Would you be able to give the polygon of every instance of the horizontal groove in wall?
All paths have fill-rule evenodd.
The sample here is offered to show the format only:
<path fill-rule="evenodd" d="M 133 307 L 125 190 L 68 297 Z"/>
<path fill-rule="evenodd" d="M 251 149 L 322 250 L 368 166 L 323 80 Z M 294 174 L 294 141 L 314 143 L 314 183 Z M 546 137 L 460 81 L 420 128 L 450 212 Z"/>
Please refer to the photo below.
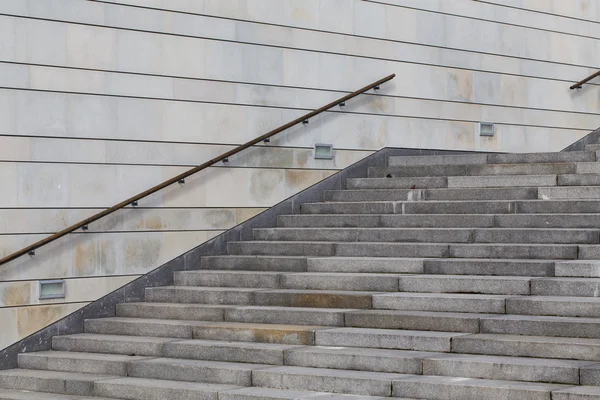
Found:
<path fill-rule="evenodd" d="M 108 234 L 117 234 L 140 233 L 166 233 L 189 232 L 222 232 L 230 228 L 222 228 L 220 229 L 166 229 L 162 230 L 152 229 L 126 230 L 91 230 L 87 232 L 76 231 L 69 234 L 73 235 Z M 0 237 L 5 236 L 12 236 L 25 237 L 33 235 L 50 235 L 56 233 L 55 231 L 44 231 L 42 232 L 12 233 L 0 233 Z M 0 211 L 4 210 L 0 207 Z M 154 209 L 160 209 L 159 207 Z"/>
<path fill-rule="evenodd" d="M 64 302 L 53 302 L 34 304 L 17 305 L 9 306 L 0 306 L 0 310 L 5 309 L 14 309 L 34 307 L 45 307 L 52 306 L 69 305 L 73 305 L 80 304 L 84 306 L 90 303 L 95 300 L 89 300 L 91 301 L 86 301 Z M 67 316 L 66 314 L 65 317 Z"/>
<path fill-rule="evenodd" d="M 334 89 L 281 85 L 242 81 L 231 81 L 189 77 L 145 73 L 126 71 L 115 71 L 46 64 L 31 64 L 0 60 L 0 64 L 18 65 L 27 67 L 31 66 L 55 69 L 63 69 L 105 73 L 119 75 L 129 75 L 180 80 L 189 80 L 201 82 L 214 82 L 232 85 L 246 85 L 256 87 L 269 87 L 294 90 L 347 94 L 351 92 Z M 83 92 L 10 86 L 0 86 L 0 90 L 19 90 L 84 95 L 166 101 L 231 105 L 265 108 L 294 109 L 305 110 L 301 108 L 287 106 L 265 105 L 246 103 L 239 103 L 217 102 L 206 100 L 197 100 L 178 98 L 154 97 L 91 92 Z M 597 112 L 590 112 L 519 106 L 512 105 L 447 99 L 395 95 L 382 93 L 363 93 L 363 96 L 384 97 L 388 98 L 470 105 L 524 110 L 541 111 L 587 115 L 597 115 Z M 534 76 L 517 75 L 462 68 L 464 70 L 487 73 L 497 75 L 517 76 L 534 79 L 543 79 L 558 82 L 573 83 L 572 80 L 551 79 Z M 462 69 L 431 64 L 425 64 L 433 67 L 457 69 Z M 600 86 L 600 84 L 592 82 L 586 85 Z"/>
<path fill-rule="evenodd" d="M 89 0 L 94 2 L 101 3 L 113 6 L 146 9 L 180 14 L 201 16 L 211 18 L 229 20 L 240 22 L 303 30 L 330 34 L 379 40 L 417 45 L 428 47 L 480 54 L 484 54 L 510 58 L 558 64 L 592 68 L 588 66 L 551 61 L 496 53 L 492 53 L 456 48 L 442 46 L 402 41 L 398 40 L 378 37 L 365 36 L 348 33 L 329 31 L 319 29 L 271 23 L 259 21 L 252 21 L 236 18 L 222 17 L 213 15 L 196 13 L 155 7 L 118 3 L 99 0 Z M 28 18 L 41 19 L 52 21 L 55 20 L 26 16 L 5 14 L 12 16 Z M 511 24 L 504 24 L 506 25 L 544 31 L 544 30 L 526 26 L 522 26 Z M 397 5 L 397 7 L 412 9 L 419 11 L 427 11 L 425 10 Z M 86 24 L 84 23 L 65 21 L 59 21 L 69 23 Z M 481 20 L 483 21 L 503 24 L 502 22 Z M 572 35 L 564 32 L 555 32 L 559 34 Z M 394 6 L 388 3 L 379 3 L 383 5 Z M 123 28 L 115 27 L 115 29 L 130 29 L 128 28 Z M 221 39 L 215 39 L 205 38 L 212 40 L 223 40 Z M 370 0 L 361 0 L 363 1 L 374 2 Z M 589 37 L 592 39 L 599 39 L 595 37 Z M 457 17 L 459 15 L 448 14 Z M 262 46 L 271 46 L 266 44 Z"/>
<path fill-rule="evenodd" d="M 198 142 L 188 142 L 164 140 L 130 139 L 108 138 L 84 137 L 54 136 L 30 135 L 25 135 L 0 133 L 0 138 L 5 137 L 31 138 L 38 139 L 56 139 L 71 140 L 94 141 L 143 143 L 164 144 L 191 145 L 216 146 L 228 146 L 233 148 L 241 146 L 243 143 L 220 143 Z M 293 146 L 285 145 L 276 145 L 257 144 L 251 148 L 282 149 L 312 150 L 312 147 Z M 333 150 L 337 150 L 351 152 L 367 152 L 378 151 L 379 149 L 362 149 L 339 148 L 337 147 Z"/>
<path fill-rule="evenodd" d="M 417 65 L 427 65 L 436 66 L 432 64 L 409 61 L 402 60 L 343 53 L 321 50 L 314 50 L 294 47 L 244 41 L 178 34 L 166 32 L 102 25 L 71 21 L 37 17 L 26 16 L 14 14 L 0 13 L 0 16 L 38 20 L 52 22 L 96 27 L 101 28 L 170 36 L 190 38 L 263 47 L 283 49 L 310 52 L 320 54 L 327 54 L 377 60 L 400 62 Z M 555 65 L 561 65 L 584 68 L 595 68 L 594 66 L 531 58 L 503 54 L 462 49 L 402 41 L 392 39 L 380 38 L 324 31 L 312 29 L 282 26 L 286 28 L 308 30 L 330 34 L 355 37 L 421 46 L 442 49 L 507 58 L 537 62 Z M 235 20 L 238 21 L 275 26 L 279 25 L 240 20 Z M 453 68 L 461 70 L 470 70 L 468 68 L 444 66 L 444 68 Z M 116 6 L 142 8 L 149 8 L 145 7 L 123 5 L 119 5 Z M 206 16 L 204 17 L 215 18 L 214 16 Z M 174 11 L 160 10 L 167 12 L 172 12 Z M 116 3 L 105 3 L 114 5 Z M 514 74 L 516 77 L 521 75 Z"/>
<path fill-rule="evenodd" d="M 188 206 L 176 207 L 171 206 L 165 207 L 146 207 L 142 206 L 134 207 L 129 206 L 122 209 L 125 210 L 129 209 L 144 210 L 166 210 L 170 209 L 177 210 L 187 209 L 196 210 L 206 210 L 204 209 L 212 210 L 216 209 L 223 210 L 250 209 L 259 209 L 266 208 L 268 207 L 247 206 L 225 207 L 221 208 L 204 206 L 198 207 L 192 207 Z M 4 207 L 0 208 L 0 210 L 73 210 L 101 210 L 109 208 L 111 206 L 101 207 L 85 207 L 76 206 L 72 207 Z"/>
<path fill-rule="evenodd" d="M 61 276 L 49 278 L 40 278 L 39 280 L 48 280 L 52 279 L 69 281 L 68 280 L 100 279 L 105 278 L 114 278 L 129 277 L 136 278 L 142 276 L 142 274 L 122 274 L 118 275 L 93 275 L 71 276 Z M 10 283 L 29 282 L 37 282 L 38 280 L 34 279 L 11 279 L 2 281 L 2 283 L 6 282 Z M 48 303 L 46 304 L 38 304 L 40 305 L 63 304 L 61 303 Z M 9 306 L 5 308 L 10 308 L 14 306 Z"/>
<path fill-rule="evenodd" d="M 24 89 L 20 89 L 0 87 L 0 90 L 12 90 L 29 91 L 45 93 L 53 93 L 108 97 L 166 101 L 182 102 L 203 104 L 224 105 L 232 106 L 261 108 L 297 111 L 312 111 L 312 109 L 275 106 L 270 106 L 247 104 L 224 103 L 205 101 L 179 100 L 145 97 L 122 96 L 102 94 L 82 93 L 58 91 L 46 90 Z M 399 114 L 373 113 L 350 111 L 342 111 L 331 109 L 323 112 L 329 113 L 359 115 L 383 117 L 404 118 L 409 118 L 427 120 L 456 122 L 479 123 L 479 120 L 456 119 L 442 118 L 435 118 L 415 116 Z M 496 125 L 511 126 L 533 127 L 553 129 L 565 129 L 585 131 L 590 131 L 596 128 L 596 126 L 587 128 L 575 128 L 566 126 L 548 125 L 518 124 L 514 124 L 495 122 Z M 578 112 L 551 110 L 533 110 L 536 111 L 561 112 L 570 114 Z M 591 115 L 598 115 L 595 113 L 580 112 L 580 114 Z M 467 103 L 476 105 L 475 103 Z"/>
<path fill-rule="evenodd" d="M 569 19 L 578 21 L 582 21 L 591 23 L 600 24 L 600 21 L 586 19 L 563 14 L 558 14 L 540 10 L 536 9 L 515 6 L 504 4 L 497 2 L 482 0 L 476 0 L 476 1 L 500 7 L 510 8 L 525 11 L 542 14 Z M 95 1 L 97 0 L 90 0 Z M 564 1 L 570 1 L 566 0 Z"/>
<path fill-rule="evenodd" d="M 600 39 L 600 36 L 593 36 L 578 34 L 570 32 L 549 29 L 518 24 L 501 21 L 487 19 L 479 17 L 469 16 L 451 13 L 450 12 L 420 8 L 398 4 L 389 3 L 384 1 L 372 0 L 361 0 L 367 2 L 387 6 L 408 9 L 429 13 L 444 15 L 453 17 L 479 21 L 498 24 L 508 26 L 510 26 L 539 31 L 559 34 L 585 38 L 596 40 Z M 527 11 L 535 12 L 535 11 L 528 9 L 521 9 Z M 484 1 L 480 1 L 483 3 L 490 4 Z M 562 0 L 566 2 L 571 0 Z M 120 4 L 119 2 L 114 4 Z M 513 8 L 508 6 L 506 7 Z M 585 20 L 583 21 L 590 22 Z M 473 0 L 478 1 L 480 0 Z"/>
<path fill-rule="evenodd" d="M 151 167 L 164 167 L 187 168 L 192 168 L 209 160 L 200 161 L 198 164 L 148 164 L 126 163 L 112 163 L 108 162 L 104 163 L 98 162 L 75 162 L 53 161 L 42 161 L 20 160 L 4 160 L 0 159 L 0 163 L 36 164 L 50 164 L 73 165 L 86 165 L 109 166 L 128 166 Z M 253 169 L 276 170 L 287 170 L 310 171 L 337 171 L 342 169 L 342 167 L 321 168 L 307 167 L 268 166 L 225 165 L 223 164 L 218 165 L 216 164 L 209 167 L 209 168 L 232 169 Z M 335 149 L 333 150 L 337 151 L 340 149 Z"/>

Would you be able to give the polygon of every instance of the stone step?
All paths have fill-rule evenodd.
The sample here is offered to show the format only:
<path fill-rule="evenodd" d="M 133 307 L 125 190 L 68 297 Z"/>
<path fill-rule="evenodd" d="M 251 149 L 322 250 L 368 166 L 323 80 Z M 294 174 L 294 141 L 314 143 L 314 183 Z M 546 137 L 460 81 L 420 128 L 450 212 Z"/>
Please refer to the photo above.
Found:
<path fill-rule="evenodd" d="M 418 243 L 372 243 L 368 242 L 354 243 L 313 242 L 266 241 L 228 242 L 228 250 L 231 255 L 273 255 L 292 254 L 306 256 L 379 257 L 448 257 L 448 245 L 444 244 Z"/>
<path fill-rule="evenodd" d="M 179 273 L 179 282 L 217 287 L 244 287 L 267 288 L 326 290 L 357 291 L 398 291 L 398 277 L 390 274 L 364 273 L 326 273 L 318 272 L 296 273 L 283 273 L 248 271 L 208 271 L 184 271 Z M 156 303 L 143 303 L 152 306 Z M 206 278 L 201 276 L 206 272 Z M 264 286 L 259 285 L 264 281 Z"/>
<path fill-rule="evenodd" d="M 600 339 L 538 336 L 529 336 L 502 334 L 481 334 L 459 336 L 452 339 L 452 352 L 457 353 L 524 357 L 546 358 L 576 360 L 600 361 Z"/>
<path fill-rule="evenodd" d="M 163 349 L 165 344 L 173 341 L 177 341 L 182 339 L 169 338 L 133 336 L 83 333 L 77 334 L 52 337 L 52 349 L 58 351 L 66 351 L 90 353 L 102 353 L 114 355 L 157 356 L 162 356 L 164 353 Z"/>
<path fill-rule="evenodd" d="M 596 297 L 572 297 L 550 296 L 529 296 L 527 297 L 507 299 L 507 313 L 511 314 L 526 315 L 560 316 L 567 317 L 577 317 L 600 318 L 600 298 Z"/>
<path fill-rule="evenodd" d="M 151 337 L 178 338 L 193 338 L 193 326 L 202 325 L 204 322 L 185 320 L 176 320 L 141 318 L 111 317 L 110 318 L 90 319 L 85 320 L 84 325 L 84 332 L 93 334 L 108 335 L 142 336 Z"/>
<path fill-rule="evenodd" d="M 580 213 L 585 214 L 600 213 L 600 200 L 494 200 L 484 201 L 469 200 L 467 201 L 422 201 L 400 202 L 343 202 L 307 203 L 303 205 L 302 213 L 306 215 L 315 214 L 326 214 L 330 215 L 341 214 L 391 214 L 438 214 L 435 216 L 429 218 L 438 218 L 445 214 L 467 214 L 471 215 L 490 214 L 567 214 Z"/>
<path fill-rule="evenodd" d="M 509 259 L 454 259 L 442 258 L 438 259 L 426 259 L 423 267 L 425 274 L 446 275 L 484 275 L 541 277 L 554 276 L 555 266 L 555 260 Z"/>
<path fill-rule="evenodd" d="M 251 363 L 275 365 L 284 365 L 284 357 L 287 351 L 304 347 L 296 345 L 290 345 L 271 343 L 233 342 L 228 341 L 206 340 L 193 339 L 195 340 L 188 340 L 174 341 L 165 344 L 164 349 L 163 356 L 170 358 L 242 363 Z"/>
<path fill-rule="evenodd" d="M 451 354 L 443 354 L 439 356 L 428 357 L 423 360 L 423 375 L 492 379 L 511 381 L 542 382 L 546 383 L 579 384 L 580 368 L 598 364 L 588 361 L 579 361 L 498 356 Z"/>
<path fill-rule="evenodd" d="M 237 322 L 208 322 L 195 326 L 193 332 L 194 339 L 223 341 L 230 342 L 244 342 L 269 343 L 287 345 L 313 345 L 315 342 L 315 331 L 322 329 L 327 329 L 320 326 L 280 324 L 243 323 Z"/>
<path fill-rule="evenodd" d="M 465 189 L 461 188 L 457 189 L 381 189 L 359 190 L 337 190 L 325 191 L 324 196 L 324 201 L 331 202 L 400 201 L 415 201 L 444 200 L 460 201 L 463 200 L 506 200 L 529 199 L 538 199 L 538 187 L 520 187 L 518 188 L 485 188 L 475 191 L 469 188 Z"/>
<path fill-rule="evenodd" d="M 584 146 L 586 152 L 595 152 L 600 150 L 600 144 L 587 144 L 589 145 L 585 145 L 585 148 Z"/>
<path fill-rule="evenodd" d="M 415 159 L 419 158 L 423 159 L 424 165 L 429 165 L 428 162 L 435 163 L 441 160 L 451 160 L 455 163 L 462 159 L 469 160 L 471 164 L 486 164 L 531 163 L 554 163 L 575 162 L 596 161 L 595 154 L 595 150 L 586 151 L 566 152 L 527 153 L 501 153 L 446 155 L 420 156 L 392 156 L 388 157 L 389 165 L 393 165 L 393 163 L 400 162 L 396 165 L 412 165 L 402 163 L 402 159 Z"/>
<path fill-rule="evenodd" d="M 378 372 L 338 370 L 332 369 L 284 366 L 255 370 L 253 374 L 253 385 L 257 386 L 280 389 L 298 389 L 316 391 L 322 391 L 334 393 L 354 394 L 374 396 L 391 396 L 392 381 L 406 377 L 408 375 Z"/>
<path fill-rule="evenodd" d="M 230 256 L 210 256 L 202 257 L 199 267 L 202 270 L 237 270 L 260 271 L 293 272 L 303 272 L 307 270 L 306 263 L 306 258 L 302 257 L 278 256 L 263 257 L 249 256 Z"/>
<path fill-rule="evenodd" d="M 302 208 L 302 213 L 307 215 L 312 214 L 442 214 L 502 214 L 515 213 L 517 206 L 517 201 L 499 200 L 493 201 L 422 201 L 400 202 L 342 202 L 308 203 L 304 204 Z M 539 203 L 540 201 L 532 200 Z"/>
<path fill-rule="evenodd" d="M 375 294 L 372 298 L 372 304 L 374 309 L 413 311 L 451 312 L 462 313 L 477 313 L 504 314 L 506 311 L 506 302 L 510 297 L 499 295 L 465 294 L 429 293 L 392 293 L 388 294 Z"/>
<path fill-rule="evenodd" d="M 290 228 L 345 227 L 355 227 L 374 228 L 378 227 L 397 228 L 478 228 L 494 227 L 494 217 L 500 217 L 488 214 L 475 215 L 463 214 L 451 214 L 429 215 L 425 214 L 405 215 L 396 214 L 392 215 L 371 215 L 365 214 L 347 215 L 333 214 L 335 215 L 319 214 L 303 214 L 298 215 L 286 215 L 278 217 L 278 227 Z M 600 213 L 597 220 L 600 222 Z"/>
<path fill-rule="evenodd" d="M 554 244 L 521 244 L 517 243 L 505 244 L 478 244 L 453 244 L 449 245 L 449 256 L 453 258 L 481 258 L 488 259 L 492 258 L 539 259 L 574 259 L 581 258 L 578 245 Z"/>
<path fill-rule="evenodd" d="M 145 289 L 145 301 L 150 302 L 175 303 L 197 303 L 219 305 L 249 305 L 254 304 L 254 293 L 261 289 L 255 288 L 203 287 L 189 286 L 166 286 L 164 287 L 150 287 Z"/>
<path fill-rule="evenodd" d="M 318 325 L 323 326 L 344 326 L 344 314 L 353 310 L 344 308 L 319 308 L 297 307 L 263 306 L 247 306 L 231 308 L 225 310 L 225 321 L 237 322 L 272 324 Z"/>
<path fill-rule="evenodd" d="M 310 273 L 295 273 L 285 274 L 281 276 L 281 287 L 287 289 L 335 290 L 346 291 L 366 291 L 389 292 L 397 292 L 399 288 L 398 281 L 398 276 L 387 274 L 353 273 L 330 273 L 312 272 Z"/>
<path fill-rule="evenodd" d="M 552 400 L 600 400 L 600 388 L 596 386 L 578 386 L 560 390 L 556 390 L 552 392 Z"/>
<path fill-rule="evenodd" d="M 129 370 L 130 364 L 151 359 L 150 357 L 123 355 L 91 353 L 68 351 L 39 351 L 41 352 L 21 353 L 18 357 L 18 362 L 19 368 L 34 370 L 45 370 L 69 372 L 102 375 L 108 375 L 127 376 Z"/>
<path fill-rule="evenodd" d="M 20 390 L 0 389 L 0 400 L 112 400 L 107 398 L 80 396 L 63 395 L 59 394 L 43 392 L 37 392 L 25 390 Z"/>
<path fill-rule="evenodd" d="M 415 273 L 423 273 L 424 258 L 404 258 L 382 257 L 328 257 L 326 258 L 308 258 L 307 263 L 307 268 L 309 272 L 329 272 L 352 273 L 392 273 L 396 274 Z"/>
<path fill-rule="evenodd" d="M 596 278 L 600 278 L 600 261 L 592 260 L 573 260 L 567 261 L 557 262 L 555 266 L 555 276 L 560 277 L 575 277 Z"/>
<path fill-rule="evenodd" d="M 332 228 L 262 228 L 254 230 L 254 239 L 258 241 L 313 241 L 336 242 L 413 242 L 436 243 L 469 243 L 472 239 L 474 230 L 468 229 L 444 228 Z M 596 230 L 596 240 L 599 234 Z M 595 243 L 588 241 L 584 243 Z"/>
<path fill-rule="evenodd" d="M 542 198 L 541 191 L 542 187 L 555 186 L 557 185 L 557 175 L 492 175 L 488 176 L 476 176 L 454 177 L 448 177 L 448 188 L 483 188 L 500 187 L 504 188 L 519 187 L 526 187 L 533 186 L 540 187 L 538 190 L 538 196 Z"/>
<path fill-rule="evenodd" d="M 550 176 L 554 176 L 556 182 L 556 175 L 561 174 L 573 174 L 577 173 L 577 164 L 572 162 L 564 162 L 562 163 L 548 163 L 494 164 L 472 165 L 438 165 L 404 166 L 372 167 L 368 168 L 368 178 L 386 178 L 391 179 L 404 178 L 431 177 L 448 177 L 448 185 L 451 178 L 456 177 L 481 176 L 541 176 L 545 175 Z M 528 186 L 537 186 L 535 185 L 525 185 Z"/>
<path fill-rule="evenodd" d="M 480 330 L 479 324 L 481 318 L 493 316 L 494 314 L 459 313 L 445 312 L 417 311 L 381 310 L 368 310 L 366 311 L 350 311 L 345 314 L 345 326 L 349 327 L 391 329 L 400 329 L 424 331 L 432 331 L 476 333 Z"/>
<path fill-rule="evenodd" d="M 575 165 L 577 165 L 576 170 L 576 174 L 596 174 L 600 173 L 600 164 L 597 163 L 599 162 L 582 162 Z M 597 157 L 598 161 L 600 158 Z"/>
<path fill-rule="evenodd" d="M 404 166 L 427 165 L 460 165 L 483 164 L 487 164 L 487 154 L 458 154 L 456 155 L 434 155 L 412 156 L 392 156 L 388 157 L 388 166 Z"/>
<path fill-rule="evenodd" d="M 6 389 L 65 394 L 81 396 L 91 396 L 95 394 L 102 396 L 105 394 L 95 392 L 95 382 L 106 380 L 110 380 L 119 377 L 114 375 L 92 374 L 88 374 L 58 371 L 49 371 L 25 369 L 13 369 L 0 371 L 0 388 Z"/>
<path fill-rule="evenodd" d="M 125 303 L 117 304 L 116 309 L 116 315 L 119 317 L 142 318 L 161 319 L 218 321 L 223 321 L 224 315 L 224 307 L 220 306 L 211 306 L 192 304 L 181 304 L 168 302 L 164 303 L 160 302 L 141 302 L 135 303 Z"/>
<path fill-rule="evenodd" d="M 331 202 L 305 203 L 301 205 L 300 210 L 302 214 L 387 214 L 402 213 L 395 210 L 395 204 L 402 205 L 399 203 L 388 201 L 374 201 L 372 202 Z"/>
<path fill-rule="evenodd" d="M 551 188 L 549 187 L 539 188 L 538 197 L 544 200 L 563 200 L 596 199 L 600 198 L 600 186 L 580 186 L 576 187 L 572 186 L 566 187 L 555 187 Z"/>
<path fill-rule="evenodd" d="M 350 190 L 386 189 L 413 189 L 436 188 L 447 188 L 447 178 L 442 176 L 440 177 L 410 177 L 388 178 L 352 178 L 346 180 L 346 187 Z"/>
<path fill-rule="evenodd" d="M 228 384 L 240 386 L 251 386 L 253 372 L 266 368 L 272 367 L 271 365 L 250 363 L 239 363 L 172 358 L 156 358 L 149 360 L 136 362 L 129 364 L 128 372 L 130 377 L 134 377 L 148 379 L 158 379 L 172 381 L 180 381 L 204 383 L 209 383 Z"/>
<path fill-rule="evenodd" d="M 373 292 L 355 291 L 323 290 L 311 290 L 283 289 L 281 290 L 266 290 L 255 293 L 255 304 L 263 306 L 302 307 L 319 308 L 339 308 L 368 309 L 372 308 L 372 298 Z"/>
<path fill-rule="evenodd" d="M 600 185 L 600 174 L 596 173 L 579 173 L 575 174 L 562 174 L 558 175 L 558 186 L 596 186 Z M 581 189 L 579 188 L 573 188 L 576 189 Z"/>
<path fill-rule="evenodd" d="M 600 213 L 600 201 L 596 200 L 530 200 L 519 200 L 515 202 L 515 212 L 521 214 L 563 214 L 580 213 L 584 214 L 595 213 Z"/>
<path fill-rule="evenodd" d="M 402 397 L 411 397 L 434 400 L 456 399 L 467 400 L 492 399 L 546 400 L 550 399 L 553 391 L 569 387 L 564 385 L 540 383 L 481 379 L 432 376 L 410 376 L 393 382 L 393 396 Z"/>
<path fill-rule="evenodd" d="M 590 365 L 582 367 L 580 373 L 580 379 L 581 379 L 580 383 L 583 385 L 589 385 L 600 386 L 600 364 L 596 363 Z"/>
<path fill-rule="evenodd" d="M 553 278 L 533 279 L 531 283 L 531 294 L 541 296 L 557 296 L 580 297 L 598 297 L 600 294 L 600 278 L 572 278 L 559 277 Z"/>
<path fill-rule="evenodd" d="M 364 348 L 346 347 L 308 346 L 285 351 L 285 365 L 320 368 L 341 369 L 362 371 L 418 374 L 422 374 L 422 359 L 429 357 L 440 356 L 444 353 L 437 353 L 399 350 Z"/>
<path fill-rule="evenodd" d="M 451 343 L 454 338 L 465 336 L 473 336 L 468 333 L 410 330 L 345 327 L 343 328 L 323 329 L 315 331 L 315 345 L 322 346 L 373 348 L 399 350 L 427 351 L 432 352 L 451 352 Z"/>
<path fill-rule="evenodd" d="M 271 241 L 298 241 L 353 242 L 412 242 L 435 243 L 570 243 L 595 244 L 600 242 L 600 230 L 594 229 L 555 229 L 517 228 L 483 228 L 479 229 L 457 228 L 324 228 L 263 228 L 254 230 L 254 240 Z"/>
<path fill-rule="evenodd" d="M 482 333 L 493 333 L 519 335 L 542 336 L 567 337 L 594 338 L 600 338 L 600 319 L 594 318 L 580 318 L 548 316 L 510 315 L 482 318 L 480 322 Z"/>
<path fill-rule="evenodd" d="M 342 243 L 330 242 L 274 241 L 251 241 L 249 242 L 229 242 L 228 247 L 231 254 L 260 255 L 277 255 L 294 253 L 298 255 L 309 256 L 373 257 L 406 257 L 413 258 L 417 257 L 440 258 L 479 258 L 492 259 L 496 258 L 535 259 L 552 259 L 559 260 L 578 259 L 593 259 L 600 250 L 600 246 L 593 246 L 558 244 L 524 244 L 520 243 L 502 244 L 489 244 L 485 243 L 467 244 L 417 243 L 346 242 Z"/>
<path fill-rule="evenodd" d="M 96 395 L 118 399 L 139 400 L 162 400 L 166 399 L 189 400 L 218 400 L 220 392 L 241 388 L 236 385 L 189 382 L 183 382 L 171 380 L 146 379 L 130 377 L 128 378 L 110 379 L 96 382 L 94 390 Z"/>
<path fill-rule="evenodd" d="M 600 225 L 600 214 L 587 214 L 584 213 L 580 214 L 515 214 L 493 215 L 494 222 L 492 226 L 500 228 L 598 228 Z"/>
<path fill-rule="evenodd" d="M 399 292 L 406 292 L 437 293 L 466 293 L 481 294 L 526 295 L 530 295 L 530 282 L 531 278 L 527 277 L 501 276 L 486 276 L 442 275 L 407 275 L 399 277 Z"/>
<path fill-rule="evenodd" d="M 282 272 L 272 271 L 265 272 L 261 271 L 225 270 L 202 270 L 198 271 L 176 271 L 174 274 L 174 286 L 193 286 L 216 287 L 224 287 L 267 288 L 280 288 L 280 278 L 283 274 Z"/>
<path fill-rule="evenodd" d="M 194 303 L 231 305 L 236 304 L 254 304 L 254 292 L 261 289 L 253 288 L 231 288 L 188 286 L 163 286 L 159 287 L 152 287 L 146 288 L 146 302 L 174 303 Z"/>
<path fill-rule="evenodd" d="M 300 400 L 353 400 L 379 400 L 390 399 L 376 396 L 367 396 L 355 395 L 335 394 L 323 392 L 315 392 L 304 390 L 290 390 L 255 387 L 249 387 L 240 389 L 227 391 L 219 393 L 219 400 Z"/>

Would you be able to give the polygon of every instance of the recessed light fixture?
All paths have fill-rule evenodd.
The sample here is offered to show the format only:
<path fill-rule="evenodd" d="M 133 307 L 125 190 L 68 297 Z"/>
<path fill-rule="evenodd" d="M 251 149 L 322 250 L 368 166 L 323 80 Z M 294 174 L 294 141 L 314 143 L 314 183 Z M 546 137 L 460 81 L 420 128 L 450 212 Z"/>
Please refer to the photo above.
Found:
<path fill-rule="evenodd" d="M 65 298 L 65 280 L 39 280 L 39 299 L 50 299 Z"/>
<path fill-rule="evenodd" d="M 479 126 L 480 136 L 490 136 L 488 137 L 494 136 L 495 132 L 495 127 L 494 123 L 484 122 L 480 122 Z"/>
<path fill-rule="evenodd" d="M 313 155 L 315 159 L 333 159 L 333 145 L 329 144 L 316 143 L 318 144 L 314 144 L 314 150 Z"/>

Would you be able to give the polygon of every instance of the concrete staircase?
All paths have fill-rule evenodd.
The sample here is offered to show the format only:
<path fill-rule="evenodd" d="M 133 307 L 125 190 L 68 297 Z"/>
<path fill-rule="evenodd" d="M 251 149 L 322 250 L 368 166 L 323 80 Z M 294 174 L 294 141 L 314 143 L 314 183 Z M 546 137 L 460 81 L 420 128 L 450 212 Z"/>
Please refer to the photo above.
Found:
<path fill-rule="evenodd" d="M 445 156 L 390 157 L 388 167 L 370 169 L 368 178 L 348 180 L 346 190 L 325 192 L 325 202 L 302 205 L 302 214 L 281 216 L 276 228 L 256 229 L 254 241 L 229 243 L 229 255 L 204 257 L 197 270 L 175 273 L 174 286 L 147 288 L 145 302 L 119 304 L 116 318 L 86 320 L 84 334 L 53 337 L 53 351 L 20 354 L 19 369 L 0 371 L 0 399 L 78 399 L 93 398 L 147 400 L 170 399 L 375 399 L 388 398 L 446 400 L 585 400 L 600 399 L 600 260 L 600 228 L 600 162 L 596 162 L 598 146 L 587 146 L 586 151 L 542 154 L 480 154 Z"/>

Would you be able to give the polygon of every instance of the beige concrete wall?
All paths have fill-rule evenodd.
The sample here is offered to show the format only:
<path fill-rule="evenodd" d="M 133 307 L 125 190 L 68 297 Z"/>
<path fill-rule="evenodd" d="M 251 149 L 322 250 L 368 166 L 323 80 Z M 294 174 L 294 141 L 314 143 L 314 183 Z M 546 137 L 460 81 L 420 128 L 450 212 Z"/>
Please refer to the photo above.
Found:
<path fill-rule="evenodd" d="M 268 145 L 255 148 L 144 201 L 135 209 L 129 208 L 38 251 L 34 258 L 25 257 L 0 268 L 0 348 L 8 345 L 297 192 L 385 146 L 518 151 L 558 151 L 600 125 L 600 97 L 596 83 L 574 92 L 567 87 L 595 71 L 600 64 L 598 16 L 600 9 L 596 1 L 473 0 L 108 0 L 3 0 L 0 6 L 0 257 L 10 253 L 326 103 L 392 72 L 398 76 L 376 96 L 368 95 L 278 136 Z M 63 300 L 38 300 L 38 279 L 66 278 L 68 295 Z M 329 143 L 335 146 L 335 160 L 315 160 L 312 155 L 313 143 Z M 479 138 L 478 122 L 497 123 L 495 138 Z"/>

